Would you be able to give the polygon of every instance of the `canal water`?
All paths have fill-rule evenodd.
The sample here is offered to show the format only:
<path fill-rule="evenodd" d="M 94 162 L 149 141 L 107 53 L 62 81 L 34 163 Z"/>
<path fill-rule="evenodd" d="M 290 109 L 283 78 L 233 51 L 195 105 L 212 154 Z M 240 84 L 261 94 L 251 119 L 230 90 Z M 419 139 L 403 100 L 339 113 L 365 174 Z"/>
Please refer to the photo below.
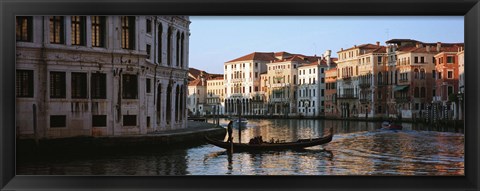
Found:
<path fill-rule="evenodd" d="M 17 175 L 421 175 L 464 175 L 464 138 L 463 129 L 447 128 L 440 128 L 415 124 L 403 123 L 403 130 L 380 130 L 381 123 L 375 122 L 367 122 L 332 120 L 294 119 L 264 119 L 260 120 L 250 119 L 245 128 L 240 128 L 241 142 L 247 142 L 251 137 L 262 136 L 263 140 L 288 141 L 320 137 L 328 134 L 328 130 L 332 127 L 335 134 L 332 141 L 325 145 L 311 147 L 301 151 L 275 151 L 251 153 L 247 152 L 229 154 L 223 149 L 208 144 L 191 147 L 160 149 L 156 151 L 126 151 L 89 154 L 69 154 L 54 156 L 37 156 L 17 161 Z M 235 142 L 239 141 L 238 135 L 239 129 L 235 127 L 233 133 Z M 229 121 L 221 120 L 220 124 L 225 127 Z"/>

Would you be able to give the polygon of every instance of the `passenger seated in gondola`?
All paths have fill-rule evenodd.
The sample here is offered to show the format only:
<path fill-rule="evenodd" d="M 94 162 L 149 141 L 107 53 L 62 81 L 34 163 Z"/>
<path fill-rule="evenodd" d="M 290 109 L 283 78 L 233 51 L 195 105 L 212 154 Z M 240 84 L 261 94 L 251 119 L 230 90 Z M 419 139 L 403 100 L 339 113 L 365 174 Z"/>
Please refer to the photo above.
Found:
<path fill-rule="evenodd" d="M 263 143 L 263 141 L 262 136 L 258 136 L 256 137 L 255 137 L 251 139 L 250 138 L 249 144 L 259 144 Z"/>

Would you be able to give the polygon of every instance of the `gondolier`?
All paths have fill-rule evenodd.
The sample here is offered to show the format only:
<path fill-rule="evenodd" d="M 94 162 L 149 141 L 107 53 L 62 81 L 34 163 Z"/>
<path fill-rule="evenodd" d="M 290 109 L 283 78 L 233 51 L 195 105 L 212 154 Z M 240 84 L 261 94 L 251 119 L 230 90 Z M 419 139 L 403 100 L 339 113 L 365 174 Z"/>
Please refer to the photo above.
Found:
<path fill-rule="evenodd" d="M 330 129 L 330 133 L 326 136 L 318 138 L 308 139 L 300 139 L 296 141 L 292 142 L 273 143 L 265 142 L 258 142 L 250 144 L 250 143 L 231 143 L 212 139 L 205 136 L 205 138 L 208 143 L 228 150 L 237 152 L 242 151 L 251 151 L 280 150 L 291 149 L 289 150 L 302 149 L 308 147 L 325 144 L 332 141 L 333 135 L 333 129 Z"/>
<path fill-rule="evenodd" d="M 232 135 L 233 131 L 232 127 L 233 123 L 233 121 L 230 121 L 227 126 L 227 130 L 228 136 L 227 142 L 231 142 L 233 141 L 233 137 Z"/>

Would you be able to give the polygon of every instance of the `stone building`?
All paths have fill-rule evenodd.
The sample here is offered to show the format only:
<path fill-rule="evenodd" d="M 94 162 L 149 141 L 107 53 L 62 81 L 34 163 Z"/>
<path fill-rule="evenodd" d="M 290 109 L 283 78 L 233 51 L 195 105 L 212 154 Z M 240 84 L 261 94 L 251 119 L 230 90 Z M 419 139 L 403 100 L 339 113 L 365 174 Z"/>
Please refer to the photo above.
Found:
<path fill-rule="evenodd" d="M 186 128 L 186 92 L 188 64 L 189 18 L 185 16 L 18 16 L 16 20 L 16 117 L 17 131 L 19 136 L 25 138 L 54 138 L 80 136 L 113 136 L 146 134 L 150 132 L 182 128 Z"/>
<path fill-rule="evenodd" d="M 207 94 L 207 87 L 206 76 L 202 73 L 198 78 L 193 80 L 189 82 L 188 86 L 187 107 L 188 116 L 202 116 L 206 114 L 205 106 L 206 102 Z"/>
<path fill-rule="evenodd" d="M 335 64 L 332 60 L 331 55 L 331 51 L 327 50 L 323 57 L 314 62 L 307 64 L 302 65 L 298 67 L 298 78 L 299 80 L 297 90 L 297 94 L 298 114 L 301 116 L 315 117 L 320 116 L 324 116 L 325 112 L 325 92 L 326 90 L 325 71 L 330 69 Z"/>
<path fill-rule="evenodd" d="M 441 105 L 444 109 L 438 113 L 442 113 L 442 117 L 450 119 L 457 117 L 455 111 L 457 111 L 456 105 L 457 103 L 459 88 L 459 77 L 460 71 L 458 54 L 464 47 L 455 47 L 444 48 L 444 50 L 434 56 L 436 60 L 435 68 L 436 76 L 434 84 L 434 93 L 433 102 Z"/>
<path fill-rule="evenodd" d="M 465 88 L 464 90 L 465 84 L 464 64 L 464 49 L 462 48 L 460 52 L 457 55 L 459 67 L 459 78 L 458 105 L 458 118 L 456 119 L 463 120 L 464 112 L 464 98 Z"/>
<path fill-rule="evenodd" d="M 391 75 L 390 83 L 388 85 L 392 87 L 389 95 L 393 95 L 389 112 L 394 113 L 398 117 L 411 119 L 422 118 L 427 118 L 433 114 L 428 109 L 432 107 L 439 111 L 437 106 L 432 106 L 434 100 L 437 99 L 437 89 L 435 84 L 435 80 L 439 74 L 436 70 L 437 62 L 436 55 L 444 55 L 444 52 L 457 52 L 459 47 L 463 47 L 463 43 L 426 43 L 409 39 L 393 39 L 386 42 L 388 45 L 388 50 L 395 55 L 396 60 L 388 60 L 394 66 L 389 68 Z"/>
<path fill-rule="evenodd" d="M 209 114 L 223 115 L 224 113 L 224 108 L 225 90 L 224 79 L 223 75 L 216 75 L 207 80 L 207 89 L 206 106 Z"/>
<path fill-rule="evenodd" d="M 325 112 L 324 112 L 326 117 L 337 117 L 339 113 L 337 106 L 337 102 L 336 97 L 337 97 L 336 93 L 336 83 L 337 73 L 336 64 L 335 64 L 331 66 L 331 69 L 325 71 L 325 103 L 324 101 Z"/>
<path fill-rule="evenodd" d="M 343 48 L 337 52 L 338 56 L 337 67 L 337 82 L 336 86 L 337 90 L 337 107 L 339 111 L 339 117 L 345 118 L 362 116 L 361 113 L 366 117 L 367 113 L 374 117 L 376 113 L 380 113 L 385 104 L 381 103 L 382 95 L 382 91 L 375 90 L 378 86 L 374 86 L 374 82 L 382 82 L 381 71 L 377 71 L 382 68 L 384 61 L 382 47 L 378 42 L 375 44 L 364 44 L 352 47 L 344 50 Z M 370 103 L 375 105 L 362 105 L 365 104 L 370 104 Z"/>
<path fill-rule="evenodd" d="M 297 87 L 298 71 L 298 67 L 305 63 L 309 63 L 306 57 L 299 55 L 293 55 L 286 53 L 279 57 L 277 60 L 267 64 L 267 77 L 268 79 L 266 83 L 268 88 L 267 96 L 268 108 L 268 113 L 271 115 L 284 116 L 293 115 L 297 114 Z"/>
<path fill-rule="evenodd" d="M 224 63 L 224 74 L 225 98 L 224 102 L 225 107 L 224 111 L 225 115 L 237 115 L 240 111 L 242 115 L 253 115 L 255 112 L 253 98 L 255 96 L 262 97 L 265 95 L 260 90 L 260 74 L 267 71 L 266 63 L 276 60 L 274 53 L 256 52 L 249 54 Z"/>

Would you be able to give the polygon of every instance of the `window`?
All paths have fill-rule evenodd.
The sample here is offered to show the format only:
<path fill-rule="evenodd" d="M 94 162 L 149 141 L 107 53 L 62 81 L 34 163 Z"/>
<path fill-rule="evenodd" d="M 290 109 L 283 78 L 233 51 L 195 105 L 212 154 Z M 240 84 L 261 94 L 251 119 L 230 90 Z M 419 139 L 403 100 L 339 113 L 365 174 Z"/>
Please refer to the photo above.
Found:
<path fill-rule="evenodd" d="M 28 16 L 17 16 L 16 19 L 16 41 L 32 42 L 32 25 L 33 25 L 31 16 L 27 17 Z"/>
<path fill-rule="evenodd" d="M 419 97 L 419 88 L 417 87 L 415 87 L 414 92 L 414 97 L 417 98 Z"/>
<path fill-rule="evenodd" d="M 448 90 L 447 88 L 448 92 L 448 96 L 449 96 L 454 93 L 453 88 L 453 86 L 448 86 Z"/>
<path fill-rule="evenodd" d="M 377 57 L 378 64 L 381 64 L 382 62 L 382 57 L 380 56 Z"/>
<path fill-rule="evenodd" d="M 34 88 L 33 79 L 34 79 L 33 70 L 17 70 L 16 73 L 16 96 L 19 97 L 33 97 Z"/>
<path fill-rule="evenodd" d="M 147 123 L 146 121 L 147 125 L 146 123 L 148 129 L 149 128 L 151 127 L 150 123 L 151 119 L 148 115 L 147 117 Z"/>
<path fill-rule="evenodd" d="M 136 126 L 137 124 L 137 116 L 135 115 L 123 115 L 123 126 Z"/>
<path fill-rule="evenodd" d="M 151 34 L 152 30 L 152 24 L 151 19 L 146 19 L 146 33 Z"/>
<path fill-rule="evenodd" d="M 425 70 L 423 69 L 421 69 L 420 74 L 420 79 L 425 79 Z"/>
<path fill-rule="evenodd" d="M 322 76 L 321 81 L 322 84 L 323 82 L 324 84 L 325 80 Z"/>
<path fill-rule="evenodd" d="M 72 98 L 87 98 L 87 74 L 85 73 L 77 73 L 73 72 L 71 78 L 71 88 Z"/>
<path fill-rule="evenodd" d="M 418 57 L 414 57 L 414 63 L 418 63 Z"/>
<path fill-rule="evenodd" d="M 50 98 L 65 98 L 66 90 L 65 72 L 50 72 Z"/>
<path fill-rule="evenodd" d="M 53 128 L 59 128 L 66 127 L 66 115 L 51 115 L 50 118 L 50 127 Z"/>
<path fill-rule="evenodd" d="M 105 17 L 103 16 L 91 16 L 91 27 L 92 33 L 91 31 L 92 45 L 94 47 L 104 47 L 105 31 Z"/>
<path fill-rule="evenodd" d="M 453 79 L 453 71 L 447 71 L 447 78 L 449 79 Z"/>
<path fill-rule="evenodd" d="M 150 59 L 151 53 L 151 45 L 147 44 L 146 47 L 147 59 Z"/>
<path fill-rule="evenodd" d="M 442 72 L 438 72 L 438 79 L 442 79 Z"/>
<path fill-rule="evenodd" d="M 121 25 L 122 29 L 121 38 L 121 47 L 124 49 L 134 49 L 135 41 L 135 17 L 131 16 L 122 16 L 121 19 Z"/>
<path fill-rule="evenodd" d="M 425 98 L 426 94 L 426 88 L 424 87 L 422 87 L 421 90 L 420 94 L 421 92 L 421 98 Z"/>
<path fill-rule="evenodd" d="M 122 80 L 122 88 L 123 98 L 126 99 L 137 99 L 137 92 L 138 94 L 137 85 L 137 75 L 125 74 L 124 73 Z"/>
<path fill-rule="evenodd" d="M 454 63 L 454 57 L 452 56 L 448 56 L 447 59 L 447 64 L 451 64 Z"/>
<path fill-rule="evenodd" d="M 106 99 L 106 74 L 100 73 L 92 73 L 91 76 L 91 98 L 94 99 Z"/>
<path fill-rule="evenodd" d="M 107 116 L 105 115 L 93 115 L 92 118 L 92 127 L 106 127 L 107 125 Z"/>
<path fill-rule="evenodd" d="M 424 57 L 420 57 L 420 62 L 423 63 L 425 62 Z"/>
<path fill-rule="evenodd" d="M 50 19 L 50 43 L 55 44 L 63 44 L 64 42 L 64 17 L 62 16 L 51 16 Z"/>
<path fill-rule="evenodd" d="M 85 45 L 85 36 L 86 34 L 85 29 L 86 31 L 85 24 L 85 16 L 72 16 L 71 19 L 71 44 L 74 45 Z"/>
<path fill-rule="evenodd" d="M 151 93 L 151 79 L 147 78 L 146 81 L 146 93 Z"/>
<path fill-rule="evenodd" d="M 435 79 L 436 77 L 436 70 L 432 70 L 432 78 Z"/>

